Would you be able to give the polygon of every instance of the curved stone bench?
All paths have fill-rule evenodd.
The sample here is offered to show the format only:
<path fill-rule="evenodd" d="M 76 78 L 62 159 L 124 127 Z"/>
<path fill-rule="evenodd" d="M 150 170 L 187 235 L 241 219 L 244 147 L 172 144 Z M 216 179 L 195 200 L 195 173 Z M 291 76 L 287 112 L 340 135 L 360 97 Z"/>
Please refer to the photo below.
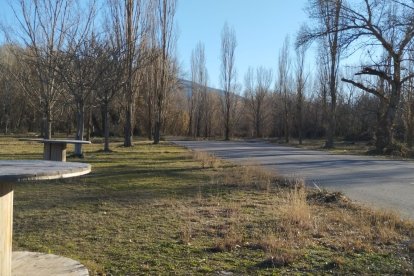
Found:
<path fill-rule="evenodd" d="M 88 270 L 80 263 L 74 260 L 64 257 L 51 254 L 46 254 L 33 252 L 21 251 L 15 251 L 12 255 L 12 275 L 15 276 L 28 276 L 26 275 L 37 276 L 53 275 L 60 276 L 89 276 Z"/>

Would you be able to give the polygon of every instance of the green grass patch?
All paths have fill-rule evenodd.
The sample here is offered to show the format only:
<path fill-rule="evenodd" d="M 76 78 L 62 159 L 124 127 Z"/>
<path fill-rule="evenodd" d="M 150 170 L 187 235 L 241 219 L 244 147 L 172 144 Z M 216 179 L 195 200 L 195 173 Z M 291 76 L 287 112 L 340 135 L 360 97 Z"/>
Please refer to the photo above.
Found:
<path fill-rule="evenodd" d="M 279 274 L 414 274 L 412 253 L 414 231 L 413 222 L 402 220 L 395 214 L 364 209 L 350 203 L 342 195 L 305 189 L 299 180 L 290 185 L 267 172 L 255 167 L 243 167 L 224 162 L 206 154 L 192 153 L 184 149 L 165 143 L 157 145 L 141 141 L 131 148 L 123 148 L 120 143 L 113 143 L 111 153 L 101 152 L 102 144 L 86 145 L 84 159 L 68 158 L 68 161 L 86 162 L 92 164 L 92 173 L 82 177 L 61 180 L 21 183 L 17 184 L 15 190 L 13 250 L 27 250 L 61 255 L 81 261 L 93 274 L 130 275 L 165 274 L 191 275 L 196 274 Z M 42 144 L 22 142 L 12 138 L 0 137 L 0 159 L 42 159 Z"/>

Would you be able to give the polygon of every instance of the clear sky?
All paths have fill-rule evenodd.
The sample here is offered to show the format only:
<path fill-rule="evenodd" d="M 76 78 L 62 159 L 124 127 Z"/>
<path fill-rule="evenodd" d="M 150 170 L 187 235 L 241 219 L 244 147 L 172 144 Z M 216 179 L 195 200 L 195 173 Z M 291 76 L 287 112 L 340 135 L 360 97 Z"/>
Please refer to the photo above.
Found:
<path fill-rule="evenodd" d="M 236 49 L 236 66 L 238 73 L 238 82 L 243 83 L 244 75 L 249 66 L 255 67 L 262 66 L 276 70 L 279 52 L 286 36 L 289 35 L 291 43 L 294 42 L 296 34 L 300 27 L 307 19 L 305 11 L 306 0 L 178 0 L 176 19 L 178 27 L 178 36 L 177 52 L 183 71 L 188 73 L 186 77 L 190 78 L 190 64 L 191 52 L 200 40 L 205 46 L 206 61 L 209 74 L 209 86 L 220 88 L 220 49 L 221 31 L 225 22 L 234 27 L 236 34 L 238 45 Z M 293 55 L 293 47 L 291 51 Z"/>
<path fill-rule="evenodd" d="M 209 85 L 220 89 L 220 50 L 221 30 L 226 22 L 235 29 L 238 45 L 236 49 L 236 66 L 238 74 L 238 83 L 243 84 L 244 75 L 249 66 L 255 67 L 262 66 L 276 70 L 279 52 L 286 36 L 289 35 L 291 43 L 294 42 L 296 34 L 300 27 L 307 19 L 304 9 L 307 0 L 178 0 L 176 22 L 178 31 L 177 52 L 184 76 L 190 80 L 190 64 L 191 52 L 200 40 L 205 46 L 206 62 L 209 75 Z M 0 17 L 8 22 L 13 21 L 13 16 L 7 4 L 9 0 L 0 0 Z M 293 47 L 291 51 L 293 55 Z"/>

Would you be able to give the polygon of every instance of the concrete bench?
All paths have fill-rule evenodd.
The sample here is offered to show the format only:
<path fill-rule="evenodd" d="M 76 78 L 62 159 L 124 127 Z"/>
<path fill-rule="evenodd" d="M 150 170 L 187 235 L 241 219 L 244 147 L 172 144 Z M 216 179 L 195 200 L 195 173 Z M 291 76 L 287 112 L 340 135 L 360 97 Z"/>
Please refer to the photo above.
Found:
<path fill-rule="evenodd" d="M 46 160 L 59 161 L 66 162 L 66 152 L 67 144 L 91 144 L 91 142 L 89 141 L 77 140 L 73 140 L 43 139 L 37 139 L 24 138 L 18 140 L 25 141 L 29 141 L 43 143 L 44 145 L 44 158 L 42 159 Z"/>

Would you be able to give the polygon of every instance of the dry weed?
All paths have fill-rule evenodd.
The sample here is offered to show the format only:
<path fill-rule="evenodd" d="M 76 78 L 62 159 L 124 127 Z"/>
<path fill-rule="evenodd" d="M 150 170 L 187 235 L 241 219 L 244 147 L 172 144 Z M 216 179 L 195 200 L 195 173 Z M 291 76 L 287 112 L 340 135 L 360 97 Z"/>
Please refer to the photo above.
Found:
<path fill-rule="evenodd" d="M 201 167 L 204 168 L 212 168 L 217 169 L 220 165 L 220 161 L 213 155 L 206 153 L 207 152 L 194 151 L 193 154 L 193 158 L 201 163 Z"/>
<path fill-rule="evenodd" d="M 250 165 L 245 165 L 241 167 L 240 174 L 240 183 L 245 186 L 253 186 L 258 189 L 261 190 L 265 190 L 269 191 L 271 185 L 275 177 L 272 173 L 267 170 L 263 168 L 258 164 L 248 164 Z"/>
<path fill-rule="evenodd" d="M 308 229 L 312 227 L 313 223 L 311 216 L 311 208 L 307 201 L 307 194 L 306 190 L 304 186 L 304 181 L 297 179 L 294 188 L 290 191 L 287 194 L 285 205 L 281 206 L 281 210 L 284 216 L 286 221 L 291 225 L 299 226 Z"/>
<path fill-rule="evenodd" d="M 410 253 L 414 253 L 414 239 L 412 242 L 411 240 L 408 244 L 408 249 Z"/>
<path fill-rule="evenodd" d="M 333 260 L 330 262 L 326 264 L 325 268 L 328 269 L 337 269 L 342 267 L 346 264 L 346 260 L 341 256 L 336 256 L 338 257 L 333 257 Z"/>
<path fill-rule="evenodd" d="M 228 251 L 232 251 L 236 249 L 241 247 L 242 242 L 241 238 L 232 231 L 227 231 L 225 235 L 221 238 L 218 238 L 215 242 L 215 244 L 213 248 L 214 251 L 223 252 Z"/>
<path fill-rule="evenodd" d="M 191 223 L 183 223 L 179 226 L 181 226 L 179 233 L 179 237 L 180 241 L 184 244 L 190 244 L 193 237 L 192 232 L 192 228 L 190 224 Z"/>
<path fill-rule="evenodd" d="M 288 251 L 283 251 L 285 252 L 278 252 L 277 254 L 270 256 L 264 261 L 259 264 L 258 263 L 258 267 L 263 268 L 277 268 L 291 265 L 292 264 L 296 261 L 297 257 L 297 255 L 293 253 Z"/>
<path fill-rule="evenodd" d="M 287 239 L 282 239 L 278 237 L 273 233 L 265 235 L 264 235 L 262 239 L 258 241 L 256 247 L 261 249 L 265 252 L 269 254 L 273 254 L 281 250 L 282 249 L 288 248 L 292 246 L 290 243 L 289 245 Z"/>
<path fill-rule="evenodd" d="M 214 246 L 214 250 L 222 252 L 223 251 L 231 251 L 236 249 L 240 247 L 243 241 L 243 233 L 244 229 L 242 221 L 242 215 L 240 211 L 240 203 L 236 202 L 232 202 L 218 210 L 217 216 L 224 219 L 224 224 L 221 224 L 216 227 L 217 232 L 216 233 L 217 238 Z"/>
<path fill-rule="evenodd" d="M 194 208 L 193 208 L 189 205 L 185 205 L 182 201 L 180 204 L 176 204 L 174 208 L 178 217 L 180 221 L 179 227 L 179 231 L 178 233 L 180 242 L 184 244 L 190 244 L 195 235 L 195 229 L 196 227 L 194 225 L 199 223 L 199 219 L 197 214 Z"/>
<path fill-rule="evenodd" d="M 397 226 L 401 220 L 398 215 L 392 211 L 379 210 L 377 211 L 366 211 L 367 221 L 369 221 L 371 225 L 372 229 L 374 233 L 374 237 L 379 243 L 388 244 L 392 243 L 400 239 L 401 235 L 397 232 Z"/>

